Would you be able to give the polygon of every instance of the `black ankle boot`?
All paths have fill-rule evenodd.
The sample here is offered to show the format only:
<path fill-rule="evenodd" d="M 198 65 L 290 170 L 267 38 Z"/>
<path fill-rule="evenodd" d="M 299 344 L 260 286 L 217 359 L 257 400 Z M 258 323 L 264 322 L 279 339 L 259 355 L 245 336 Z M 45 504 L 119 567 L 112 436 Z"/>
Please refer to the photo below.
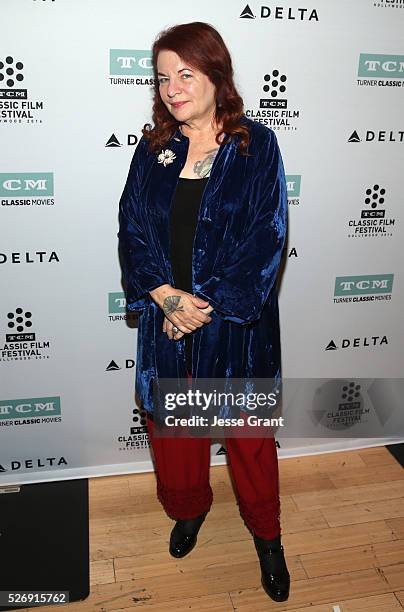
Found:
<path fill-rule="evenodd" d="M 289 596 L 290 580 L 290 576 L 287 567 L 284 555 L 284 549 L 280 542 L 280 534 L 272 540 L 267 540 L 260 538 L 254 534 L 254 542 L 258 555 L 262 572 L 261 579 L 262 585 L 265 591 L 273 600 L 278 602 L 287 600 Z"/>
<path fill-rule="evenodd" d="M 205 519 L 207 512 L 193 519 L 177 520 L 175 525 L 171 533 L 169 551 L 171 555 L 177 558 L 183 557 L 189 553 L 195 547 L 197 540 L 197 536 L 200 528 Z"/>

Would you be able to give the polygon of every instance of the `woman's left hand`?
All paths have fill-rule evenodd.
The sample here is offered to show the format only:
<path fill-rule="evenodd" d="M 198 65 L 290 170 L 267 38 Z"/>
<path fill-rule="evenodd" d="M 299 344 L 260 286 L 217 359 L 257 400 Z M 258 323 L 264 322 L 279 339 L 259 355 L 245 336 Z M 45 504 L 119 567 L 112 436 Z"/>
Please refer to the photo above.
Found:
<path fill-rule="evenodd" d="M 172 339 L 177 340 L 184 336 L 185 334 L 179 330 L 176 334 L 173 334 L 172 330 L 173 324 L 165 315 L 163 323 L 163 333 L 167 333 L 169 339 L 172 340 Z M 201 309 L 204 313 L 208 314 L 214 310 L 212 306 L 208 306 L 208 307 Z"/>

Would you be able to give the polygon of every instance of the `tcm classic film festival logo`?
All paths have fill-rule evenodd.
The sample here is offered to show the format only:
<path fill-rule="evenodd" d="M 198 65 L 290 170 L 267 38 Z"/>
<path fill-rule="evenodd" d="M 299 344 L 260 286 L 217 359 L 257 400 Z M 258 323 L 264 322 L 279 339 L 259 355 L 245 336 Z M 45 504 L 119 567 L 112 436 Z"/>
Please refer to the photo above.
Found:
<path fill-rule="evenodd" d="M 44 339 L 40 339 L 34 329 L 32 312 L 19 307 L 14 310 L 7 312 L 5 320 L 3 324 L 7 330 L 5 334 L 5 341 L 1 347 L 0 354 L 0 361 L 19 361 L 49 359 L 50 341 Z"/>
<path fill-rule="evenodd" d="M 373 238 L 382 237 L 387 238 L 392 236 L 396 221 L 395 218 L 386 215 L 386 199 L 388 196 L 386 188 L 378 182 L 370 185 L 364 190 L 362 203 L 362 207 L 360 211 L 360 217 L 352 218 L 348 220 L 348 238 Z"/>
<path fill-rule="evenodd" d="M 110 84 L 120 86 L 124 85 L 139 86 L 150 86 L 154 85 L 151 51 L 149 50 L 110 49 L 109 56 L 109 80 Z"/>
<path fill-rule="evenodd" d="M 403 9 L 404 7 L 404 0 L 373 0 L 373 6 L 377 8 L 399 9 Z"/>
<path fill-rule="evenodd" d="M 313 414 L 317 422 L 327 429 L 334 430 L 343 431 L 357 425 L 368 421 L 370 410 L 365 404 L 362 392 L 361 385 L 355 381 L 347 381 L 344 383 L 331 381 L 317 389 L 313 402 Z"/>
<path fill-rule="evenodd" d="M 54 205 L 54 180 L 53 173 L 0 173 L 0 201 L 2 206 L 31 206 L 33 207 Z"/>
<path fill-rule="evenodd" d="M 300 118 L 301 111 L 291 105 L 290 98 L 287 91 L 288 85 L 288 78 L 286 74 L 278 68 L 274 68 L 263 74 L 260 86 L 261 94 L 256 106 L 252 107 L 247 107 L 245 111 L 246 116 L 271 128 L 275 131 L 293 131 L 297 130 Z"/>
<path fill-rule="evenodd" d="M 0 123 L 29 123 L 29 124 L 42 123 L 42 119 L 41 114 L 44 107 L 43 101 L 34 100 L 30 100 L 28 94 L 28 90 L 26 86 L 26 71 L 24 61 L 10 55 L 0 58 Z"/>
<path fill-rule="evenodd" d="M 396 435 L 402 431 L 402 421 L 400 420 L 401 406 L 399 402 L 401 384 L 401 380 L 375 379 L 363 379 L 347 380 L 334 379 L 327 381 L 316 389 L 312 402 L 313 420 L 327 430 L 349 434 L 354 437 L 374 437 Z"/>
<path fill-rule="evenodd" d="M 147 449 L 150 447 L 150 442 L 147 427 L 147 414 L 145 410 L 135 405 L 132 410 L 132 422 L 128 433 L 126 434 L 119 435 L 117 440 L 119 447 L 119 451 L 133 451 Z"/>
<path fill-rule="evenodd" d="M 403 88 L 404 70 L 404 55 L 391 55 L 379 54 L 361 53 L 359 58 L 357 86 L 390 88 L 394 87 L 399 88 Z"/>

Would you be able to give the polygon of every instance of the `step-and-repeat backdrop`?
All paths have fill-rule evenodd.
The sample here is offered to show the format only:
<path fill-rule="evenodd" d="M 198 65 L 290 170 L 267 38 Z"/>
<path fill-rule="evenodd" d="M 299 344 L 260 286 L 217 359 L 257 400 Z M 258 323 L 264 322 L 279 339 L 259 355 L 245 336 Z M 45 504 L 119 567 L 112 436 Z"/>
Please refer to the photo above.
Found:
<path fill-rule="evenodd" d="M 293 413 L 313 414 L 302 422 L 300 436 L 284 433 L 278 440 L 280 457 L 385 443 L 393 438 L 361 436 L 361 427 L 372 412 L 371 396 L 383 397 L 384 415 L 402 410 L 400 383 L 404 371 L 402 246 L 404 237 L 402 215 L 404 153 L 404 1 L 272 0 L 262 3 L 206 0 L 198 5 L 182 0 L 138 2 L 127 0 L 2 0 L 0 48 L 0 124 L 1 146 L 0 185 L 0 375 L 0 485 L 152 470 L 152 464 L 143 410 L 135 403 L 134 386 L 137 333 L 137 316 L 126 313 L 117 249 L 118 202 L 142 127 L 150 119 L 152 76 L 149 50 L 156 35 L 169 25 L 202 20 L 218 28 L 232 54 L 237 85 L 244 100 L 246 114 L 276 131 L 287 174 L 289 201 L 289 229 L 280 294 L 284 377 L 313 381 L 313 392 L 294 396 Z M 212 443 L 212 465 L 226 461 L 225 448 L 218 442 Z M 338 422 L 340 438 L 328 436 Z"/>

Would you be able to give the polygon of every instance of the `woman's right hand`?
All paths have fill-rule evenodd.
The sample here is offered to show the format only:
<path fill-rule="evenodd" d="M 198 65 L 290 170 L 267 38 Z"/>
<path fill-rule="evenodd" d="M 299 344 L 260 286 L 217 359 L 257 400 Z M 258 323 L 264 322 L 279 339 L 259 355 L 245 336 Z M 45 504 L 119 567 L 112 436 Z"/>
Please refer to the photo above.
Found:
<path fill-rule="evenodd" d="M 164 318 L 163 325 L 163 332 L 168 334 L 167 335 L 170 340 L 179 340 L 184 336 L 183 332 L 179 331 L 174 334 L 172 330 L 173 325 L 169 319 L 165 316 Z M 206 308 L 199 309 L 203 312 L 208 313 L 215 309 L 211 306 L 209 306 Z"/>
<path fill-rule="evenodd" d="M 213 309 L 208 302 L 189 293 L 173 287 L 167 283 L 154 289 L 149 292 L 154 301 L 162 308 L 167 318 L 174 325 L 183 333 L 190 333 L 200 327 L 204 324 L 208 323 L 213 319 L 208 315 Z"/>

